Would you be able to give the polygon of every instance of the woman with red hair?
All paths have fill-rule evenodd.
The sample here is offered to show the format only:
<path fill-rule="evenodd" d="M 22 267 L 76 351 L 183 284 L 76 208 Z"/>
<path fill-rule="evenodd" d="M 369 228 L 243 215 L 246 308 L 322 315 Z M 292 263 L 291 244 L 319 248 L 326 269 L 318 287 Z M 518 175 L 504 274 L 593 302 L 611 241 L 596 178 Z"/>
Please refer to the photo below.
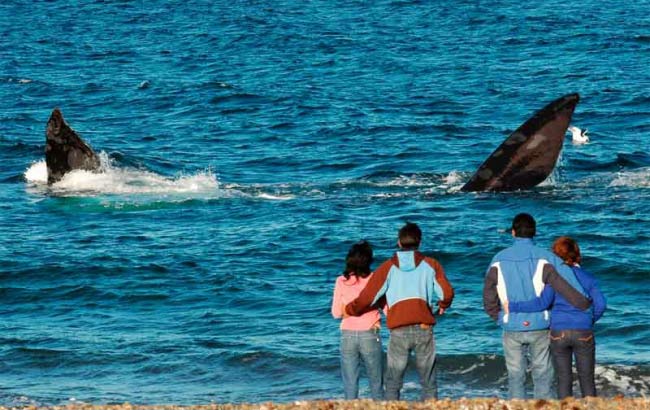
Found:
<path fill-rule="evenodd" d="M 595 377 L 595 339 L 593 329 L 594 324 L 603 314 L 606 308 L 606 301 L 598 286 L 594 276 L 580 267 L 581 255 L 577 242 L 570 237 L 562 236 L 555 241 L 552 247 L 553 252 L 563 260 L 563 266 L 558 267 L 558 272 L 576 289 L 592 300 L 592 307 L 586 310 L 579 310 L 569 303 L 547 284 L 539 298 L 523 302 L 512 302 L 503 308 L 508 312 L 532 312 L 550 309 L 551 313 L 551 341 L 550 345 L 558 380 L 558 393 L 560 399 L 571 396 L 573 380 L 572 371 L 572 363 L 575 358 L 582 397 L 596 396 Z"/>

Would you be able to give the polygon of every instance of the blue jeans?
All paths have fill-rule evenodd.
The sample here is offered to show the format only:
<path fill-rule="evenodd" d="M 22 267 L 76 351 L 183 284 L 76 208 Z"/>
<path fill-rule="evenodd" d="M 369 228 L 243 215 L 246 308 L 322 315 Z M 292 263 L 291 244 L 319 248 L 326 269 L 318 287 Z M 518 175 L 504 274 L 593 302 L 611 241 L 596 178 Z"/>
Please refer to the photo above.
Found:
<path fill-rule="evenodd" d="M 576 366 L 581 389 L 582 397 L 597 396 L 594 377 L 595 359 L 595 342 L 593 330 L 555 330 L 551 332 L 551 340 L 550 344 L 555 366 L 558 376 L 558 391 L 560 399 L 572 396 L 573 379 L 572 368 L 573 356 L 575 356 Z"/>
<path fill-rule="evenodd" d="M 341 371 L 344 388 L 345 400 L 358 399 L 360 364 L 363 361 L 369 381 L 372 399 L 377 400 L 383 400 L 382 362 L 383 358 L 381 341 L 379 330 L 358 331 L 342 330 L 340 347 L 341 355 Z"/>
<path fill-rule="evenodd" d="M 554 398 L 553 389 L 554 372 L 550 353 L 549 330 L 539 330 L 537 331 L 513 332 L 503 331 L 503 346 L 508 376 L 509 398 L 526 399 L 524 384 L 526 379 L 526 368 L 530 365 L 534 387 L 534 399 L 549 399 Z"/>
<path fill-rule="evenodd" d="M 437 398 L 437 387 L 435 365 L 435 340 L 431 326 L 424 328 L 419 325 L 413 325 L 391 329 L 387 360 L 386 385 L 386 400 L 399 400 L 404 376 L 411 350 L 415 352 L 416 368 L 419 374 L 422 387 L 422 399 Z"/>

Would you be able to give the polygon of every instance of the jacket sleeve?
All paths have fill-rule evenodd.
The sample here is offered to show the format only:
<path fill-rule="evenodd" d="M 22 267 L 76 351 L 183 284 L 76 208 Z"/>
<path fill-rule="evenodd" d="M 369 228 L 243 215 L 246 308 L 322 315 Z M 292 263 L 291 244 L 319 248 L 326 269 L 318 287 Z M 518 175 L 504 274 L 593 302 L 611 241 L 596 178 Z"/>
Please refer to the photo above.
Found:
<path fill-rule="evenodd" d="M 434 268 L 435 274 L 435 284 L 437 285 L 438 291 L 436 295 L 439 299 L 437 302 L 439 308 L 443 309 L 447 309 L 451 306 L 455 293 L 447 277 L 441 264 L 436 259 L 427 258 L 427 262 Z M 436 301 L 430 300 L 430 306 Z M 434 290 L 436 287 L 434 284 Z"/>
<path fill-rule="evenodd" d="M 546 284 L 540 296 L 536 298 L 527 301 L 519 302 L 509 302 L 509 310 L 512 312 L 536 312 L 545 310 L 549 308 L 553 303 L 555 297 L 555 293 L 552 287 Z"/>
<path fill-rule="evenodd" d="M 607 305 L 606 298 L 602 293 L 599 288 L 596 280 L 594 280 L 589 290 L 589 294 L 593 302 L 593 319 L 594 323 L 600 319 L 603 315 L 606 309 Z"/>
<path fill-rule="evenodd" d="M 552 264 L 544 265 L 542 278 L 543 282 L 549 285 L 572 305 L 580 310 L 584 310 L 590 307 L 591 303 L 592 302 L 575 289 L 563 278 L 560 275 Z"/>
<path fill-rule="evenodd" d="M 334 291 L 332 301 L 331 312 L 333 317 L 337 319 L 342 317 L 343 313 L 342 304 L 342 298 L 340 284 L 338 279 L 335 283 Z"/>
<path fill-rule="evenodd" d="M 483 291 L 483 302 L 485 311 L 493 320 L 497 321 L 501 307 L 497 291 L 497 269 L 494 267 L 490 267 L 485 277 Z"/>
<path fill-rule="evenodd" d="M 354 316 L 358 316 L 366 312 L 369 307 L 378 301 L 385 294 L 387 289 L 386 282 L 389 272 L 392 266 L 392 260 L 387 260 L 374 272 L 366 285 L 357 298 L 346 306 L 345 310 L 348 315 Z"/>

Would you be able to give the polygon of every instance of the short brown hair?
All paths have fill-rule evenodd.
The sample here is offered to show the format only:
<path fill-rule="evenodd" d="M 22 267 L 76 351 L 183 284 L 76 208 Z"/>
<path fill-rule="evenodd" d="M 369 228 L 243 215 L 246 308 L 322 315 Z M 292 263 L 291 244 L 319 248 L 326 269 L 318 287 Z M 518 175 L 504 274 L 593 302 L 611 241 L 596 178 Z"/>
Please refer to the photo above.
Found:
<path fill-rule="evenodd" d="M 420 229 L 417 224 L 408 222 L 399 230 L 398 237 L 399 241 L 402 247 L 408 249 L 417 249 L 419 246 L 421 241 L 422 233 Z"/>
<path fill-rule="evenodd" d="M 520 213 L 514 217 L 512 224 L 512 230 L 514 230 L 515 237 L 524 238 L 533 238 L 536 234 L 536 222 L 534 218 L 529 214 L 525 213 Z"/>
<path fill-rule="evenodd" d="M 564 260 L 565 264 L 572 266 L 581 263 L 581 255 L 579 247 L 577 242 L 573 239 L 567 236 L 563 236 L 558 238 L 557 238 L 553 244 L 552 249 L 554 253 Z"/>

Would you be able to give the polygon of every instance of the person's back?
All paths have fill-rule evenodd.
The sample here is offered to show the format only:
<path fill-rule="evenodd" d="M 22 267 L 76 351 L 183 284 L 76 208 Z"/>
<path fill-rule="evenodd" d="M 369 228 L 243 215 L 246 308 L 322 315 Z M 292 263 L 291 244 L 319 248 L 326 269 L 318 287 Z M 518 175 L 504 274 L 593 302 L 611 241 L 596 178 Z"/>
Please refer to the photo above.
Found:
<path fill-rule="evenodd" d="M 555 292 L 552 287 L 547 286 L 539 297 L 529 300 L 509 303 L 508 310 L 513 314 L 518 314 L 512 312 L 534 312 L 551 307 L 550 346 L 558 376 L 558 390 L 560 398 L 571 396 L 573 383 L 572 368 L 573 356 L 575 358 L 579 381 L 583 397 L 590 396 L 596 396 L 596 390 L 594 377 L 595 361 L 595 336 L 593 332 L 593 325 L 603 314 L 606 308 L 606 301 L 599 289 L 593 276 L 578 265 L 581 259 L 578 244 L 570 237 L 560 237 L 554 242 L 553 250 L 563 261 L 558 267 L 559 274 L 579 292 L 593 300 L 593 306 L 587 310 L 577 308 L 563 295 Z"/>
<path fill-rule="evenodd" d="M 561 295 L 554 293 L 554 299 L 550 309 L 552 314 L 551 317 L 550 329 L 561 329 L 576 328 L 591 329 L 593 312 L 592 308 L 584 310 L 579 309 L 574 306 Z M 577 277 L 572 268 L 564 264 L 557 268 L 561 276 L 582 294 L 586 297 L 588 296 Z"/>
<path fill-rule="evenodd" d="M 543 278 L 545 266 L 554 259 L 551 253 L 536 246 L 530 238 L 515 238 L 514 244 L 496 254 L 490 266 L 490 270 L 496 270 L 497 280 L 497 292 L 501 300 L 516 301 L 528 300 L 540 295 L 544 287 Z M 512 313 L 507 315 L 500 310 L 498 320 L 502 328 L 507 331 L 521 331 L 547 329 L 549 325 L 550 316 L 548 312 L 523 313 Z"/>
<path fill-rule="evenodd" d="M 422 399 L 437 398 L 437 388 L 435 368 L 435 342 L 432 329 L 436 321 L 434 313 L 442 314 L 451 304 L 454 294 L 441 266 L 435 259 L 427 257 L 417 250 L 421 239 L 421 232 L 417 225 L 408 223 L 400 231 L 398 245 L 400 249 L 393 257 L 382 264 L 374 273 L 368 284 L 355 301 L 347 305 L 346 312 L 352 315 L 363 313 L 368 307 L 385 296 L 388 306 L 387 325 L 390 330 L 386 377 L 386 400 L 399 400 L 405 370 L 411 350 L 415 352 L 416 366 L 422 385 Z"/>
<path fill-rule="evenodd" d="M 381 400 L 383 396 L 382 363 L 383 355 L 380 334 L 380 315 L 377 308 L 369 309 L 359 316 L 355 317 L 345 315 L 345 305 L 354 300 L 367 285 L 372 275 L 370 269 L 373 254 L 370 245 L 364 240 L 351 247 L 346 258 L 346 270 L 336 280 L 331 309 L 333 317 L 342 318 L 340 347 L 341 359 L 341 372 L 344 388 L 345 399 L 354 399 L 358 398 L 360 368 L 361 361 L 364 363 L 370 384 L 371 397 L 376 400 Z"/>
<path fill-rule="evenodd" d="M 356 299 L 367 284 L 372 274 L 366 277 L 363 277 L 352 274 L 347 277 L 343 275 L 338 276 L 335 283 L 335 290 L 331 309 L 333 318 L 342 318 L 340 328 L 342 330 L 364 331 L 380 327 L 380 314 L 379 309 L 371 309 L 359 316 L 348 316 L 344 317 L 344 306 Z"/>
<path fill-rule="evenodd" d="M 530 312 L 506 313 L 502 307 L 512 301 L 525 301 L 540 295 L 544 289 L 544 284 L 549 283 L 575 305 L 586 309 L 590 302 L 561 277 L 555 268 L 561 261 L 550 252 L 536 246 L 533 241 L 536 231 L 536 224 L 534 218 L 527 214 L 518 214 L 513 220 L 512 225 L 513 245 L 503 250 L 495 255 L 486 274 L 483 292 L 484 310 L 503 328 L 503 348 L 508 372 L 509 394 L 510 398 L 526 398 L 524 384 L 526 376 L 527 351 L 528 352 L 533 380 L 535 398 L 554 398 L 552 389 L 553 369 L 551 362 L 549 344 L 549 334 L 550 316 L 548 312 Z"/>
<path fill-rule="evenodd" d="M 385 296 L 388 307 L 387 326 L 390 329 L 416 324 L 423 324 L 432 326 L 437 322 L 433 313 L 438 311 L 438 306 L 433 303 L 445 299 L 443 286 L 448 287 L 447 294 L 452 292 L 447 282 L 441 265 L 435 259 L 427 257 L 417 250 L 399 250 L 394 256 L 377 269 L 378 274 L 382 269 L 387 271 L 385 283 Z"/>

